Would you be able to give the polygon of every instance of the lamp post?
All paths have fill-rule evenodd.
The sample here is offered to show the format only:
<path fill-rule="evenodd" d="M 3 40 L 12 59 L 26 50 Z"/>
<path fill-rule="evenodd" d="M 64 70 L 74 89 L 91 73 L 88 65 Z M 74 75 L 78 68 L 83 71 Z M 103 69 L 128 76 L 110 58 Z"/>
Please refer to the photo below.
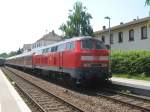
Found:
<path fill-rule="evenodd" d="M 109 60 L 111 60 L 111 36 L 110 25 L 110 19 L 112 19 L 108 16 L 107 16 L 104 18 L 109 20 L 109 41 L 110 47 L 109 45 L 110 49 L 110 53 Z M 109 63 L 109 71 L 110 75 L 112 75 L 111 70 L 111 61 Z"/>
<path fill-rule="evenodd" d="M 110 24 L 110 19 L 112 19 L 108 16 L 107 16 L 104 18 L 109 20 L 109 39 L 110 49 L 111 51 L 111 37 Z"/>

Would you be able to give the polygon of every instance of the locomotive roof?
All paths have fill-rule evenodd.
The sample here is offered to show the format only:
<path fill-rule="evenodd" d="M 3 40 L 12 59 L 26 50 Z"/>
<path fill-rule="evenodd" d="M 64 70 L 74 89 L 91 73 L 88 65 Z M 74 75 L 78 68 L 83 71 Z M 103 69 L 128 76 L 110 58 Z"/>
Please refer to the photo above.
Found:
<path fill-rule="evenodd" d="M 89 38 L 93 38 L 89 36 L 85 36 L 83 37 L 75 37 L 68 39 L 66 39 L 57 43 L 51 44 L 52 45 L 47 45 L 47 47 L 51 47 L 54 46 L 68 42 L 74 41 L 81 40 Z"/>
<path fill-rule="evenodd" d="M 33 51 L 23 53 L 18 55 L 7 58 L 7 60 L 21 57 L 31 55 L 34 53 L 41 53 L 43 49 L 55 46 L 68 42 L 70 42 L 80 40 L 91 38 L 93 37 L 89 36 L 85 36 L 83 37 L 74 37 L 70 39 L 66 39 L 57 43 L 45 46 L 35 49 L 31 50 Z"/>

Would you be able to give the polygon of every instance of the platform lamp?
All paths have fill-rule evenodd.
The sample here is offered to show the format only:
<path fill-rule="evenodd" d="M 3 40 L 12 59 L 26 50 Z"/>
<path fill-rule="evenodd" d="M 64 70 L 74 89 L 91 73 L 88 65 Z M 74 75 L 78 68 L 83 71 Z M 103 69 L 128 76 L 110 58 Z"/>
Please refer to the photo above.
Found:
<path fill-rule="evenodd" d="M 110 49 L 111 51 L 111 37 L 110 24 L 110 19 L 112 19 L 108 16 L 107 16 L 104 18 L 109 20 L 109 30 L 108 28 L 109 32 L 109 39 Z"/>
<path fill-rule="evenodd" d="M 108 19 L 109 21 L 109 30 L 108 28 L 109 32 L 109 44 L 110 46 L 109 45 L 110 49 L 110 55 L 109 60 L 111 60 L 111 33 L 110 24 L 110 19 L 112 19 L 108 16 L 107 16 L 103 19 Z M 111 61 L 109 63 L 109 71 L 111 74 Z"/>

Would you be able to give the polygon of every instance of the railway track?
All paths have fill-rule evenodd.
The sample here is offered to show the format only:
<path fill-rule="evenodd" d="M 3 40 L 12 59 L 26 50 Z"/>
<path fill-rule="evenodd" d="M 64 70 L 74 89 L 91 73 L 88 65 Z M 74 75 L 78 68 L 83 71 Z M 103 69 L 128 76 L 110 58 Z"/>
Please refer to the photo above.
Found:
<path fill-rule="evenodd" d="M 145 112 L 150 112 L 150 99 L 148 99 L 134 95 L 123 93 L 109 89 L 104 88 L 102 89 L 100 90 L 102 91 L 96 92 L 97 96 L 99 96 L 109 99 L 107 100 L 112 100 L 116 102 L 119 102 L 123 104 L 128 105 L 141 110 Z"/>
<path fill-rule="evenodd" d="M 102 101 L 104 99 L 108 101 L 108 100 L 114 104 L 121 104 L 121 107 L 119 108 L 122 108 L 122 106 L 125 106 L 130 108 L 134 110 L 134 109 L 139 110 L 141 111 L 139 112 L 149 112 L 150 110 L 150 99 L 141 98 L 141 97 L 122 93 L 114 91 L 113 88 L 111 91 L 111 89 L 107 87 L 103 89 L 102 88 L 93 90 L 84 90 L 82 89 L 81 91 L 91 97 L 90 99 L 88 98 L 89 99 L 84 99 L 83 97 L 75 96 L 77 95 L 72 94 L 72 97 L 77 97 L 74 99 L 78 99 L 78 97 L 79 97 L 80 101 L 81 102 L 85 100 L 87 103 L 84 107 L 89 104 L 90 108 L 93 108 L 93 111 L 92 109 L 90 110 L 84 109 L 85 112 L 86 111 L 92 112 L 96 112 L 99 110 L 95 108 L 95 107 L 99 108 L 96 106 L 102 106 L 101 104 L 97 104 L 100 102 L 94 103 L 93 101 L 95 100 L 91 100 L 91 98 L 97 100 Z M 14 70 L 12 71 L 19 74 L 19 72 L 20 71 L 16 70 L 9 68 L 9 70 Z M 78 109 L 80 110 L 68 110 L 71 111 L 84 111 L 82 109 Z M 46 101 L 47 97 L 43 100 L 42 100 L 43 102 Z M 37 82 L 39 81 L 35 79 L 34 79 L 33 80 Z M 22 74 L 21 77 L 25 75 L 26 74 Z M 106 111 L 111 112 L 109 109 Z M 40 105 L 42 108 L 44 107 Z M 11 71 L 6 70 L 9 72 Z M 39 105 L 38 101 L 37 104 Z M 23 85 L 26 86 L 26 85 L 27 84 Z M 108 106 L 110 106 L 109 103 Z M 41 81 L 40 83 L 42 83 Z M 35 101 L 37 101 L 36 99 Z M 63 111 L 62 109 L 61 111 Z M 21 72 L 20 73 L 21 75 Z"/>
<path fill-rule="evenodd" d="M 15 73 L 5 68 L 2 69 L 5 74 L 7 74 L 10 79 L 15 82 L 15 84 L 23 94 L 27 96 L 29 100 L 30 99 L 32 101 L 33 105 L 35 105 L 38 109 L 38 111 L 43 112 L 83 112 L 83 110 L 76 106 L 66 101 L 65 101 L 61 98 L 51 93 L 50 93 L 47 91 L 38 86 L 33 84 L 34 83 L 27 81 L 29 80 L 24 79 L 21 77 L 16 74 L 18 73 Z"/>

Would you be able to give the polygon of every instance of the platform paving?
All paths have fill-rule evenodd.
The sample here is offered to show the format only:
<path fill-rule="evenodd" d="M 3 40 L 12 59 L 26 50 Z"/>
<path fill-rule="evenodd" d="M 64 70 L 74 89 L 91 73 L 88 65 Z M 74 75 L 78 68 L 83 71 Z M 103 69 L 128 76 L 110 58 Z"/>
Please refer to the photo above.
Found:
<path fill-rule="evenodd" d="M 31 112 L 31 111 L 28 106 L 27 106 L 23 100 L 19 95 L 14 88 L 10 83 L 6 77 L 1 70 L 0 68 L 0 112 Z"/>
<path fill-rule="evenodd" d="M 120 78 L 116 77 L 112 77 L 112 79 L 111 77 L 112 83 L 125 86 L 128 86 L 141 89 L 146 90 L 150 90 L 150 81 L 138 80 L 134 79 Z"/>

